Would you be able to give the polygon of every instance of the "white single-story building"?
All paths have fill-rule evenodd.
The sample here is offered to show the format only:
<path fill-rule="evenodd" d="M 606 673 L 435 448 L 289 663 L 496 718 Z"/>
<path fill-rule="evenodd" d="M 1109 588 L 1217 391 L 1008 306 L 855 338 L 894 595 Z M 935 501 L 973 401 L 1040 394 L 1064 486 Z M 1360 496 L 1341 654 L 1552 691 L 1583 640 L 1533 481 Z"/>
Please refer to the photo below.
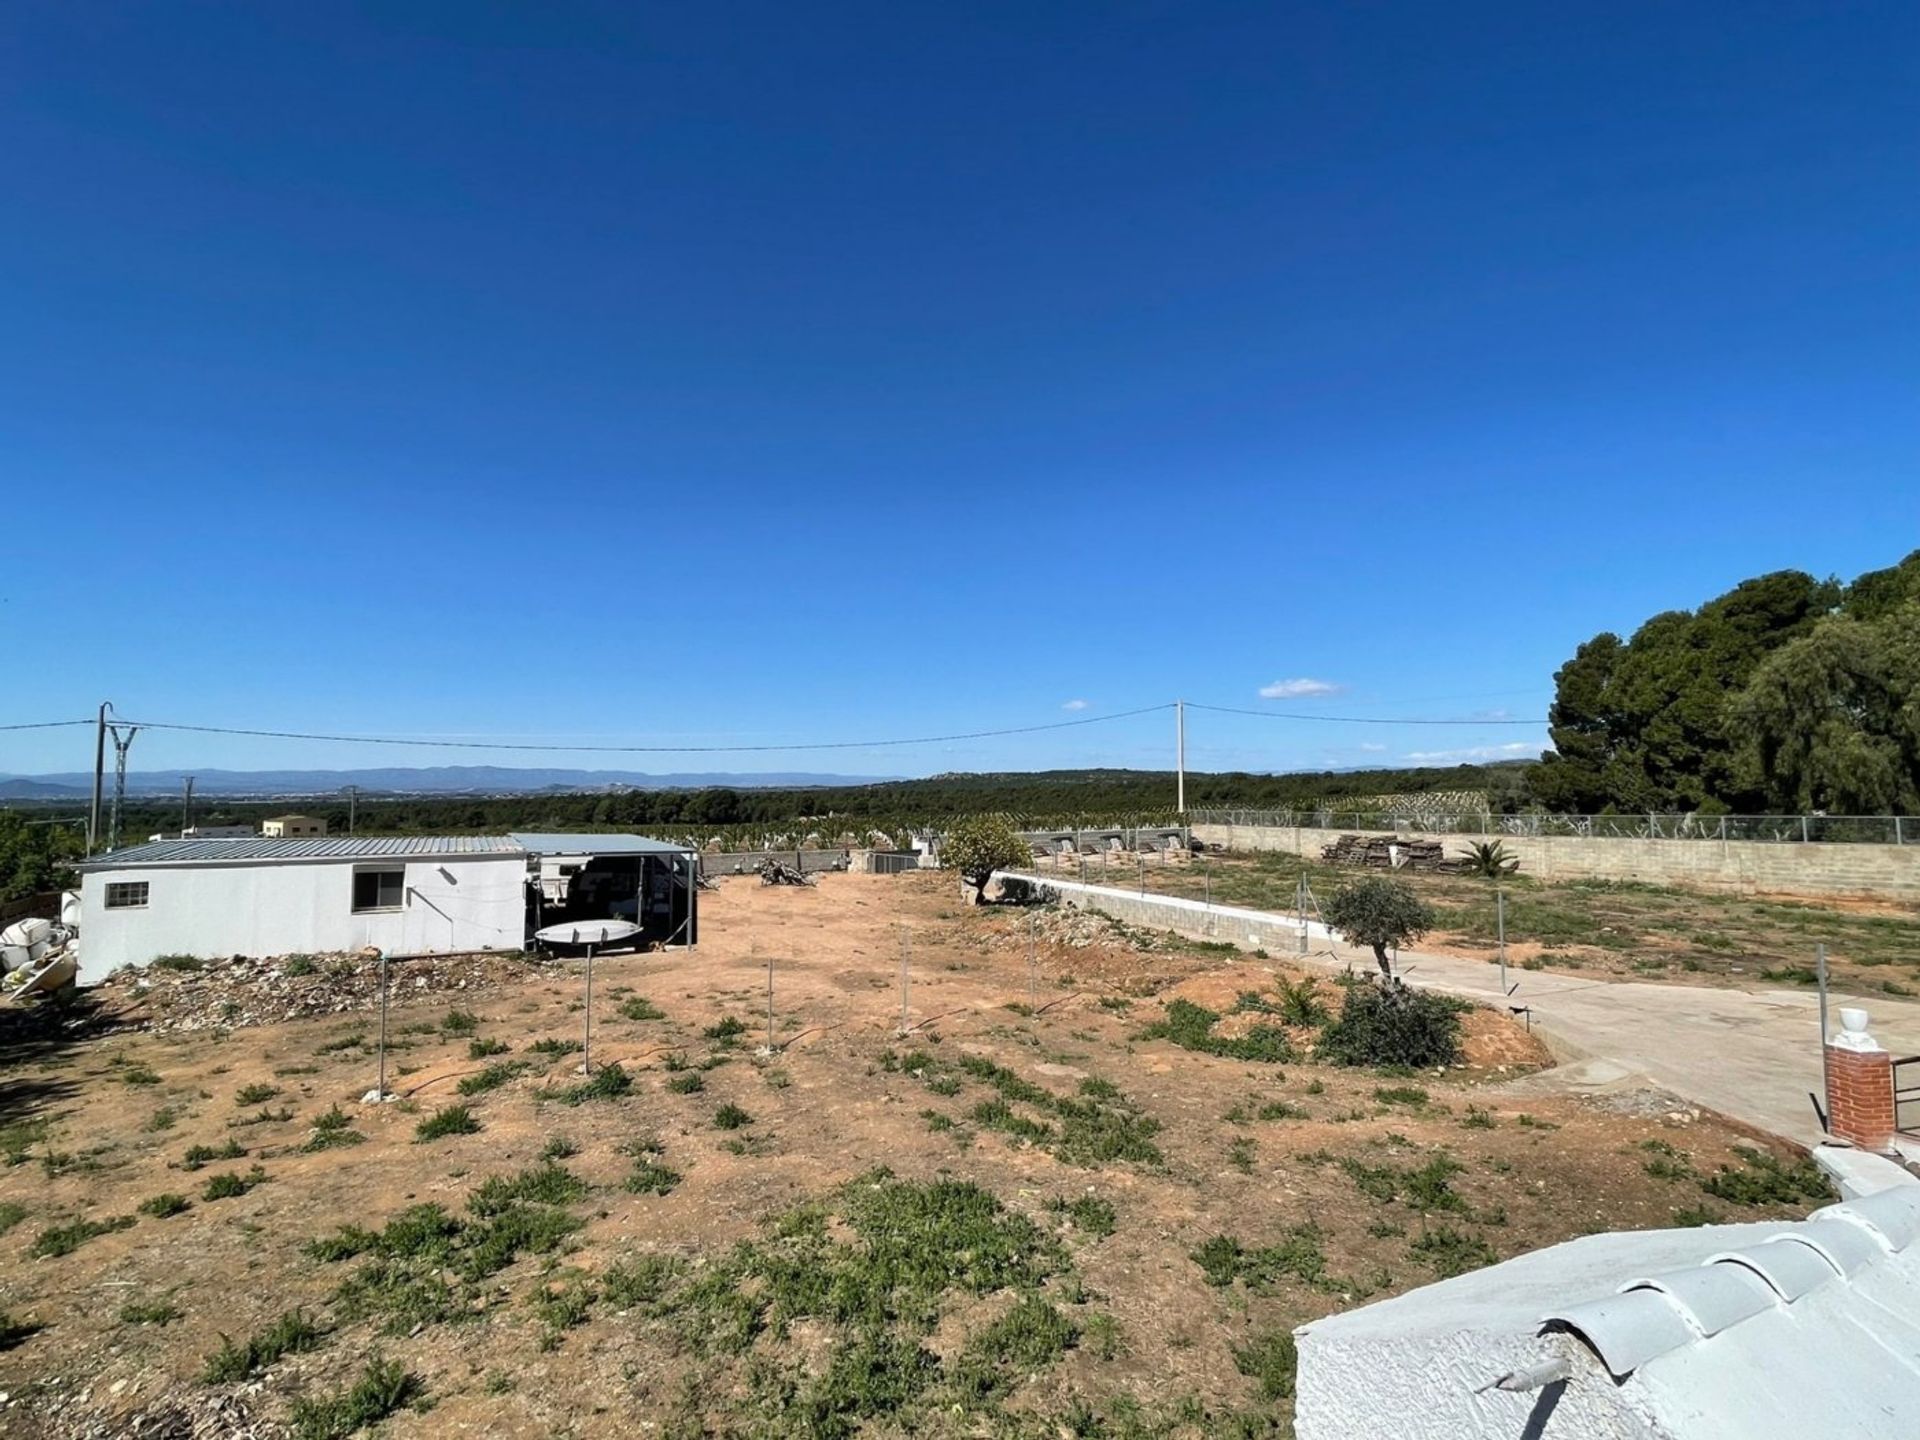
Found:
<path fill-rule="evenodd" d="M 261 956 L 377 947 L 393 955 L 522 948 L 526 934 L 528 858 L 525 848 L 505 837 L 315 838 L 311 839 L 203 839 L 150 842 L 94 857 L 81 865 L 80 983 L 92 983 L 124 965 L 143 965 L 164 954 Z"/>
<path fill-rule="evenodd" d="M 290 814 L 268 819 L 262 822 L 260 834 L 265 838 L 313 838 L 327 836 L 327 823 L 324 819 L 302 815 Z"/>

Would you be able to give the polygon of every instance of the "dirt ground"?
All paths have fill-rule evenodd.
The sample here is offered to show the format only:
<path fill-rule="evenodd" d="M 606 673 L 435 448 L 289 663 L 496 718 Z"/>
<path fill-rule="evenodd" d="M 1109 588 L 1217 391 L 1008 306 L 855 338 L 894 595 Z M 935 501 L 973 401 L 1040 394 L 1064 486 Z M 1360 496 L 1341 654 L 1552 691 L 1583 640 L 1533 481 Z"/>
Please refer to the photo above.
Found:
<path fill-rule="evenodd" d="M 1754 1136 L 1655 1094 L 1609 1108 L 1503 1090 L 1547 1057 L 1523 1029 L 1488 1011 L 1466 1017 L 1466 1066 L 1412 1075 L 1230 1058 L 1140 1036 L 1178 998 L 1220 1013 L 1219 1035 L 1245 1034 L 1291 971 L 1279 964 L 1105 929 L 1091 917 L 961 906 L 948 876 L 829 876 L 802 890 L 729 879 L 704 900 L 698 950 L 602 958 L 594 967 L 593 1067 L 617 1063 L 633 1084 L 624 1094 L 566 1104 L 581 1056 L 533 1053 L 536 1041 L 582 1039 L 585 979 L 578 962 L 492 965 L 486 985 L 406 999 L 391 1014 L 394 1104 L 361 1104 L 376 1079 L 367 1012 L 167 1035 L 122 1029 L 0 1054 L 0 1433 L 19 1436 L 239 1435 L 345 1435 L 357 1412 L 296 1405 L 345 1393 L 374 1356 L 403 1366 L 411 1392 L 381 1428 L 393 1437 L 858 1434 L 1196 1436 L 1290 1434 L 1290 1377 L 1260 1363 L 1294 1324 L 1464 1268 L 1599 1229 L 1804 1214 L 1812 1198 L 1747 1205 L 1702 1188 Z M 892 1196 L 877 1167 L 912 1185 L 969 1181 L 1058 1254 L 1038 1286 L 954 1284 L 901 1369 L 824 1301 L 775 1304 L 760 1332 L 730 1349 L 701 1339 L 712 1316 L 802 1283 L 761 1263 L 785 1244 L 817 1257 L 858 1251 L 863 1197 Z M 343 1284 L 361 1262 L 315 1257 L 308 1244 L 349 1224 L 376 1231 L 408 1207 L 434 1201 L 459 1216 L 482 1182 L 538 1168 L 544 1151 L 588 1187 L 563 1206 L 582 1225 L 546 1253 L 524 1252 L 462 1292 L 460 1314 L 411 1322 L 357 1306 Z M 302 1310 L 320 1334 L 243 1378 L 206 1381 L 209 1356 Z M 477 1129 L 421 1143 L 415 1129 L 490 1064 L 529 1067 L 465 1100 Z M 1051 1306 L 1047 1343 L 1010 1339 L 1018 1294 Z M 1075 1105 L 1092 1108 L 1112 1157 L 1074 1151 Z M 642 1259 L 680 1277 L 649 1299 L 618 1279 Z M 210 1178 L 254 1170 L 244 1194 L 205 1199 Z M 246 1153 L 187 1169 L 187 1150 L 231 1143 Z M 58 1226 L 129 1220 L 68 1248 Z M 138 1207 L 171 1192 L 188 1206 L 162 1219 Z M 776 1052 L 763 1056 L 770 960 Z M 331 1123 L 365 1142 L 314 1148 Z M 1284 1027 L 1302 1052 L 1314 1029 Z"/>

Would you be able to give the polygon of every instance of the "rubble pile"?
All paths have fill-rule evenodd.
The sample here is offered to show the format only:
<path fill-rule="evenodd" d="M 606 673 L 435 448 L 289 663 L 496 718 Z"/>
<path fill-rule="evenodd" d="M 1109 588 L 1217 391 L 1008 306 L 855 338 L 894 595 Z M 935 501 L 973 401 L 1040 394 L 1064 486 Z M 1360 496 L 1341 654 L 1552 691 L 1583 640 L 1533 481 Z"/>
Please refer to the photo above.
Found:
<path fill-rule="evenodd" d="M 121 1009 L 132 1026 L 164 1033 L 253 1026 L 378 1008 L 380 962 L 371 954 L 352 953 L 204 960 L 187 967 L 162 963 L 118 971 L 99 986 L 102 1000 Z M 540 962 L 518 952 L 475 952 L 389 960 L 389 1002 L 394 1005 L 423 994 L 460 991 L 518 982 L 536 972 Z"/>
<path fill-rule="evenodd" d="M 1065 905 L 1045 905 L 1031 908 L 1034 926 L 1034 937 L 1040 945 L 1074 950 L 1107 947 L 1143 952 L 1171 951 L 1181 948 L 1181 943 L 1165 933 L 1134 927 L 1095 911 L 1078 909 Z M 1028 942 L 1027 924 L 1024 918 L 1003 930 L 999 940 L 1004 948 L 1024 949 Z"/>
<path fill-rule="evenodd" d="M 1373 835 L 1346 834 L 1322 849 L 1322 860 L 1337 864 L 1362 866 L 1370 868 L 1433 871 L 1462 868 L 1458 862 L 1448 861 L 1440 840 Z"/>

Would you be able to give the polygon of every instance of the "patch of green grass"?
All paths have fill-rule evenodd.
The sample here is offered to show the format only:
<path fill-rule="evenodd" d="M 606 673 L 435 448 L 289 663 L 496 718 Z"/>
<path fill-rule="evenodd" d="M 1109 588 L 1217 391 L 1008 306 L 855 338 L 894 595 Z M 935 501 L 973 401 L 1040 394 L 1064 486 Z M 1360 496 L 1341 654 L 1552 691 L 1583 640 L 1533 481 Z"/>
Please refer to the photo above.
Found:
<path fill-rule="evenodd" d="M 255 1113 L 230 1121 L 232 1127 L 247 1127 L 265 1124 L 283 1123 L 294 1118 L 294 1110 L 289 1106 L 284 1106 L 276 1111 L 263 1108 Z"/>
<path fill-rule="evenodd" d="M 138 1063 L 128 1066 L 121 1071 L 120 1078 L 125 1085 L 138 1087 L 154 1086 L 161 1083 L 161 1076 L 149 1066 L 143 1063 Z"/>
<path fill-rule="evenodd" d="M 1111 1203 L 1097 1196 L 1083 1195 L 1070 1201 L 1058 1198 L 1049 1201 L 1047 1207 L 1049 1211 L 1067 1218 L 1076 1230 L 1096 1238 L 1110 1237 L 1117 1229 L 1117 1212 Z"/>
<path fill-rule="evenodd" d="M 1835 1198 L 1833 1189 L 1823 1172 L 1807 1157 L 1789 1164 L 1771 1153 L 1747 1146 L 1734 1146 L 1734 1152 L 1742 1162 L 1741 1168 L 1721 1165 L 1712 1176 L 1700 1180 L 1702 1190 L 1716 1198 L 1744 1206 L 1791 1205 L 1801 1201 L 1823 1201 Z"/>
<path fill-rule="evenodd" d="M 1252 1137 L 1242 1136 L 1234 1138 L 1229 1146 L 1228 1157 L 1229 1164 L 1235 1169 L 1245 1174 L 1253 1174 L 1256 1164 L 1256 1143 Z"/>
<path fill-rule="evenodd" d="M 236 1172 L 222 1172 L 209 1177 L 202 1190 L 202 1199 L 209 1202 L 242 1196 L 268 1179 L 266 1172 L 256 1164 L 245 1176 Z"/>
<path fill-rule="evenodd" d="M 635 1156 L 633 1169 L 623 1182 L 623 1189 L 631 1193 L 665 1195 L 678 1186 L 682 1178 L 678 1172 L 663 1164 L 653 1152 L 643 1151 Z"/>
<path fill-rule="evenodd" d="M 1409 1252 L 1432 1267 L 1439 1278 L 1448 1278 L 1498 1262 L 1497 1252 L 1481 1237 L 1444 1224 L 1427 1230 L 1410 1244 Z"/>
<path fill-rule="evenodd" d="M 1262 1104 L 1255 1112 L 1255 1119 L 1266 1122 L 1308 1118 L 1308 1113 L 1303 1107 L 1284 1101 L 1273 1101 Z"/>
<path fill-rule="evenodd" d="M 528 1069 L 527 1061 L 501 1061 L 487 1066 L 479 1072 L 463 1076 L 456 1082 L 456 1091 L 463 1096 L 471 1096 L 484 1093 L 503 1086 L 518 1077 Z"/>
<path fill-rule="evenodd" d="M 583 1047 L 580 1041 L 546 1037 L 528 1046 L 530 1052 L 556 1058 L 581 1051 Z"/>
<path fill-rule="evenodd" d="M 1255 1025 L 1239 1036 L 1227 1037 L 1216 1035 L 1213 1028 L 1221 1017 L 1218 1013 L 1183 999 L 1175 999 L 1167 1005 L 1164 1017 L 1143 1029 L 1136 1038 L 1145 1040 L 1164 1039 L 1184 1049 L 1224 1058 L 1263 1063 L 1279 1063 L 1295 1058 L 1292 1046 L 1284 1030 L 1275 1026 Z"/>
<path fill-rule="evenodd" d="M 154 1301 L 131 1301 L 119 1308 L 118 1317 L 123 1324 L 164 1326 L 181 1317 L 183 1312 L 169 1299 Z"/>
<path fill-rule="evenodd" d="M 618 1012 L 622 1018 L 635 1022 L 661 1020 L 666 1019 L 666 1014 L 645 997 L 636 996 L 624 1001 L 620 1006 Z"/>
<path fill-rule="evenodd" d="M 1417 1108 L 1430 1104 L 1430 1095 L 1424 1088 L 1410 1086 L 1397 1086 L 1395 1087 L 1378 1087 L 1373 1091 L 1374 1099 L 1379 1103 L 1389 1105 L 1399 1105 Z"/>
<path fill-rule="evenodd" d="M 223 1333 L 221 1347 L 206 1359 L 202 1373 L 202 1382 L 211 1385 L 241 1381 L 267 1368 L 286 1355 L 313 1351 L 324 1341 L 325 1333 L 304 1311 L 296 1309 L 282 1314 L 270 1327 L 239 1344 Z"/>
<path fill-rule="evenodd" d="M 421 1381 L 398 1362 L 375 1356 L 367 1361 L 360 1376 L 346 1391 L 328 1396 L 299 1398 L 294 1401 L 292 1418 L 295 1440 L 341 1440 L 377 1424 L 403 1407 L 418 1402 L 425 1392 Z"/>
<path fill-rule="evenodd" d="M 1762 970 L 1759 978 L 1771 982 L 1813 986 L 1818 984 L 1819 978 L 1817 971 L 1812 967 L 1799 964 L 1791 964 Z"/>
<path fill-rule="evenodd" d="M 1320 1231 L 1312 1223 L 1292 1227 L 1280 1244 L 1249 1250 L 1235 1237 L 1220 1235 L 1209 1238 L 1190 1257 L 1199 1265 L 1208 1284 L 1223 1288 L 1238 1278 L 1257 1294 L 1271 1294 L 1279 1282 L 1288 1278 L 1321 1290 L 1337 1290 L 1343 1287 L 1328 1276 Z"/>
<path fill-rule="evenodd" d="M 1556 1130 L 1562 1127 L 1556 1122 L 1543 1120 L 1528 1113 L 1523 1112 L 1516 1116 L 1516 1123 L 1523 1128 L 1543 1130 Z"/>
<path fill-rule="evenodd" d="M 171 1130 L 177 1122 L 180 1112 L 175 1106 L 163 1106 L 155 1110 L 143 1127 L 148 1133 L 157 1133 Z"/>
<path fill-rule="evenodd" d="M 0 1236 L 5 1235 L 32 1213 L 27 1206 L 16 1201 L 0 1200 Z"/>
<path fill-rule="evenodd" d="M 969 1337 L 955 1363 L 952 1382 L 962 1405 L 978 1405 L 1008 1393 L 1020 1379 L 1052 1365 L 1079 1341 L 1079 1327 L 1042 1296 L 1031 1294 L 1022 1297 L 1013 1308 Z"/>
<path fill-rule="evenodd" d="M 713 1123 L 717 1128 L 730 1131 L 746 1127 L 752 1123 L 752 1117 L 741 1107 L 730 1102 L 722 1105 L 715 1113 Z"/>
<path fill-rule="evenodd" d="M 919 1112 L 929 1131 L 937 1133 L 948 1132 L 956 1130 L 956 1122 L 949 1116 L 939 1111 L 929 1108 Z"/>
<path fill-rule="evenodd" d="M 28 1119 L 11 1122 L 0 1127 L 0 1157 L 8 1167 L 24 1164 L 29 1157 L 28 1153 L 34 1145 L 44 1143 L 49 1135 L 50 1123 L 43 1119 Z"/>
<path fill-rule="evenodd" d="M 1399 1200 L 1420 1211 L 1462 1211 L 1467 1207 L 1464 1199 L 1451 1188 L 1450 1180 L 1466 1168 L 1446 1153 L 1438 1153 L 1416 1168 L 1388 1165 L 1370 1165 L 1350 1157 L 1341 1160 L 1341 1166 L 1364 1194 L 1385 1204 Z"/>
<path fill-rule="evenodd" d="M 723 1016 L 719 1021 L 703 1030 L 702 1037 L 715 1044 L 717 1048 L 729 1048 L 735 1044 L 738 1037 L 746 1033 L 748 1026 L 736 1016 Z"/>
<path fill-rule="evenodd" d="M 544 1160 L 561 1160 L 569 1158 L 579 1153 L 579 1145 L 566 1135 L 557 1134 L 549 1138 L 539 1157 Z"/>
<path fill-rule="evenodd" d="M 131 1228 L 135 1222 L 133 1216 L 120 1216 L 102 1220 L 76 1220 L 63 1225 L 51 1226 L 43 1229 L 26 1252 L 33 1258 L 68 1256 L 89 1241 L 99 1236 Z"/>
<path fill-rule="evenodd" d="M 254 1083 L 243 1087 L 235 1093 L 235 1103 L 244 1108 L 263 1104 L 280 1094 L 280 1087 L 267 1083 Z"/>
<path fill-rule="evenodd" d="M 1236 1366 L 1240 1373 L 1257 1381 L 1263 1398 L 1272 1401 L 1291 1399 L 1295 1392 L 1298 1356 L 1295 1337 L 1287 1330 L 1271 1330 L 1258 1335 L 1246 1347 L 1236 1347 L 1234 1351 Z"/>
<path fill-rule="evenodd" d="M 469 1105 L 453 1104 L 442 1108 L 416 1124 L 415 1143 L 428 1143 L 445 1137 L 478 1133 L 483 1127 Z"/>
<path fill-rule="evenodd" d="M 335 1104 L 327 1111 L 314 1118 L 310 1135 L 301 1148 L 304 1152 L 315 1153 L 336 1148 L 346 1148 L 365 1143 L 367 1136 L 352 1128 L 351 1118 Z"/>
<path fill-rule="evenodd" d="M 480 1020 L 476 1013 L 455 1008 L 449 1011 L 442 1017 L 438 1027 L 442 1034 L 450 1038 L 472 1036 L 477 1032 Z"/>
<path fill-rule="evenodd" d="M 286 958 L 282 966 L 284 975 L 296 978 L 310 976 L 318 973 L 318 966 L 313 956 L 308 954 L 296 954 Z"/>
<path fill-rule="evenodd" d="M 586 1080 L 559 1092 L 554 1098 L 567 1105 L 577 1105 L 591 1101 L 616 1099 L 625 1096 L 633 1089 L 633 1081 L 617 1061 L 606 1065 Z"/>
<path fill-rule="evenodd" d="M 639 1255 L 610 1265 L 602 1276 L 602 1295 L 605 1302 L 619 1310 L 648 1309 L 660 1302 L 671 1287 L 687 1270 L 686 1263 L 676 1257 L 659 1255 Z"/>
<path fill-rule="evenodd" d="M 564 1331 L 585 1323 L 598 1296 L 597 1290 L 583 1278 L 577 1277 L 556 1287 L 543 1283 L 533 1294 L 531 1304 L 543 1327 L 540 1348 L 549 1351 L 557 1348 Z"/>
<path fill-rule="evenodd" d="M 168 1218 L 183 1213 L 191 1208 L 191 1203 L 186 1196 L 171 1192 L 163 1192 L 147 1198 L 136 1207 L 140 1213 L 159 1219 Z"/>
<path fill-rule="evenodd" d="M 506 1042 L 490 1038 L 474 1038 L 469 1041 L 468 1050 L 468 1059 L 479 1060 L 509 1053 L 512 1047 Z"/>
<path fill-rule="evenodd" d="M 705 1087 L 704 1076 L 697 1069 L 676 1074 L 667 1080 L 665 1088 L 672 1093 L 683 1094 L 692 1094 L 702 1092 Z"/>
<path fill-rule="evenodd" d="M 1672 1224 L 1677 1228 L 1695 1228 L 1723 1223 L 1723 1216 L 1710 1208 L 1699 1206 L 1677 1208 L 1672 1215 Z"/>
<path fill-rule="evenodd" d="M 221 1146 L 215 1147 L 197 1144 L 188 1148 L 183 1157 L 182 1168 L 191 1171 L 196 1171 L 215 1161 L 243 1158 L 248 1154 L 248 1150 L 230 1137 Z"/>
<path fill-rule="evenodd" d="M 360 1048 L 365 1045 L 366 1037 L 364 1031 L 352 1031 L 334 1037 L 317 1046 L 314 1053 L 320 1055 L 339 1053 L 351 1049 Z"/>
<path fill-rule="evenodd" d="M 1462 1128 L 1475 1129 L 1496 1129 L 1496 1120 L 1491 1111 L 1483 1107 L 1469 1104 L 1460 1123 Z"/>
<path fill-rule="evenodd" d="M 188 954 L 168 954 L 155 957 L 149 962 L 149 968 L 166 972 L 185 973 L 201 971 L 207 963 L 200 957 Z"/>

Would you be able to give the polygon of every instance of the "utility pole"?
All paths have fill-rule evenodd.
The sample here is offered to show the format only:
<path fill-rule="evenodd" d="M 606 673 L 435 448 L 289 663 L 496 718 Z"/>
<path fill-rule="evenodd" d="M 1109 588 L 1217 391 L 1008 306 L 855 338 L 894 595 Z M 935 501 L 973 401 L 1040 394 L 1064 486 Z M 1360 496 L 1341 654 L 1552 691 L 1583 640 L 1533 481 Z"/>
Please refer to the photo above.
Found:
<path fill-rule="evenodd" d="M 345 787 L 349 803 L 349 837 L 353 836 L 355 832 L 357 794 L 359 787 L 351 784 Z"/>
<path fill-rule="evenodd" d="M 112 724 L 107 727 L 111 731 L 116 753 L 115 786 L 111 805 L 108 840 L 108 849 L 118 848 L 122 807 L 124 801 L 127 758 L 129 748 L 138 730 L 137 726 L 128 726 L 123 738 L 119 724 Z"/>
<path fill-rule="evenodd" d="M 1177 811 L 1183 818 L 1186 811 L 1184 787 L 1185 753 L 1184 700 L 1176 700 L 1176 729 Z"/>
<path fill-rule="evenodd" d="M 189 775 L 184 777 L 183 816 L 181 828 L 182 838 L 186 838 L 186 833 L 190 828 L 190 818 L 192 795 L 196 777 Z"/>
<path fill-rule="evenodd" d="M 87 837 L 87 851 L 90 856 L 98 847 L 101 825 L 102 795 L 107 722 L 106 717 L 111 708 L 111 702 L 103 702 L 99 705 L 96 739 L 96 754 Z"/>

